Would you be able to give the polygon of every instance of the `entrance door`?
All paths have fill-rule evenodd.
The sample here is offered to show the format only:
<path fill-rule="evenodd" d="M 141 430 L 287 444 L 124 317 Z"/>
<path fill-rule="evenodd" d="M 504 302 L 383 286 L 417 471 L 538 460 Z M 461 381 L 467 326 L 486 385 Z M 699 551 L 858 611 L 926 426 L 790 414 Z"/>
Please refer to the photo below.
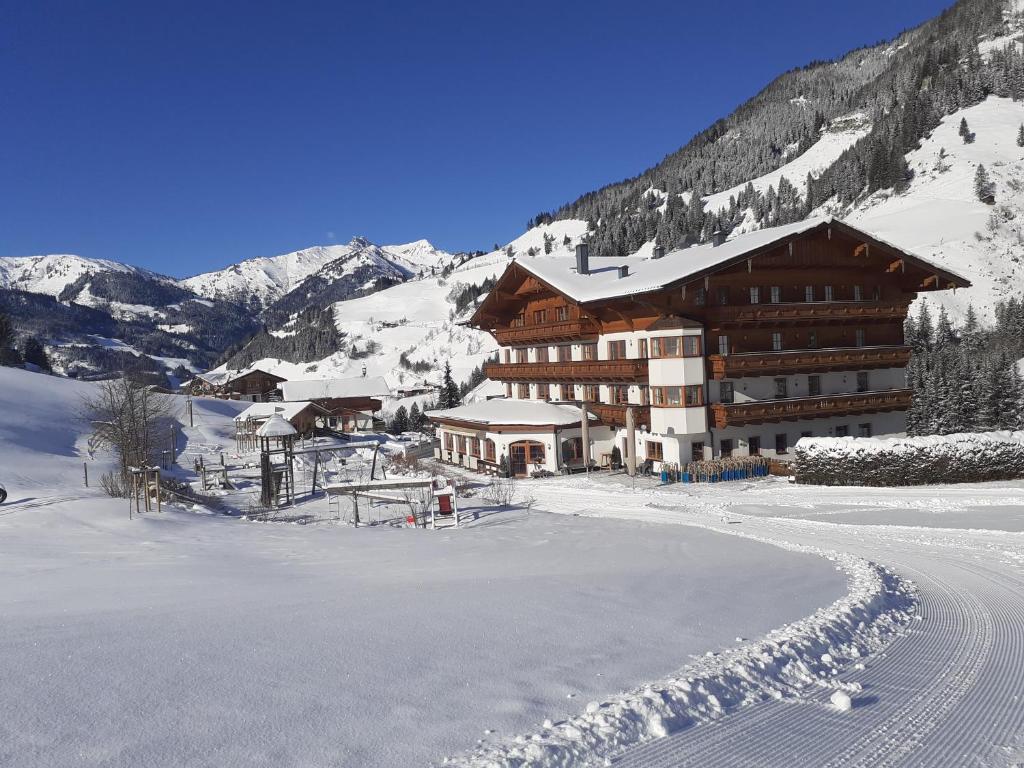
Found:
<path fill-rule="evenodd" d="M 527 443 L 515 443 L 510 446 L 510 468 L 512 476 L 522 476 L 526 475 L 527 469 Z"/>

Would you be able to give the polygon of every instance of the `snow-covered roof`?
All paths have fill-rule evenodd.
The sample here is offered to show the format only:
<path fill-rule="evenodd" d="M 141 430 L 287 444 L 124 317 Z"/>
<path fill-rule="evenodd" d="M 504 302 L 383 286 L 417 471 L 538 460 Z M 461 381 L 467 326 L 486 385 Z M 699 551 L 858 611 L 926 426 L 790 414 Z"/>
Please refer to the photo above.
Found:
<path fill-rule="evenodd" d="M 832 217 L 817 217 L 790 224 L 737 235 L 717 246 L 710 243 L 669 251 L 661 259 L 629 257 L 589 257 L 589 274 L 578 274 L 574 255 L 557 255 L 517 258 L 515 263 L 555 289 L 576 301 L 583 303 L 655 291 L 678 282 L 713 272 L 753 252 L 764 250 L 823 225 L 842 225 L 870 237 L 876 241 L 907 256 L 940 274 L 947 275 L 966 285 L 969 281 L 921 257 L 911 254 L 872 235 Z M 629 275 L 619 278 L 619 269 L 628 265 Z"/>
<path fill-rule="evenodd" d="M 321 412 L 326 413 L 319 405 L 306 401 L 294 401 L 292 402 L 260 402 L 254 403 L 235 417 L 235 421 L 244 421 L 251 418 L 257 420 L 266 419 L 276 414 L 285 419 L 290 420 L 310 406 Z"/>
<path fill-rule="evenodd" d="M 500 424 L 533 425 L 565 425 L 581 422 L 581 409 L 573 405 L 556 404 L 542 401 L 528 400 L 493 399 L 442 410 L 429 411 L 426 415 L 432 420 L 454 420 L 478 423 L 483 425 Z M 595 414 L 590 414 L 591 419 L 596 419 Z"/>
<path fill-rule="evenodd" d="M 286 381 L 277 385 L 286 401 L 311 400 L 334 398 L 350 398 L 390 396 L 392 391 L 383 377 L 357 377 L 344 379 L 322 379 Z"/>
<path fill-rule="evenodd" d="M 294 435 L 298 433 L 294 426 L 279 414 L 275 413 L 256 431 L 257 436 L 264 437 L 280 437 Z"/>

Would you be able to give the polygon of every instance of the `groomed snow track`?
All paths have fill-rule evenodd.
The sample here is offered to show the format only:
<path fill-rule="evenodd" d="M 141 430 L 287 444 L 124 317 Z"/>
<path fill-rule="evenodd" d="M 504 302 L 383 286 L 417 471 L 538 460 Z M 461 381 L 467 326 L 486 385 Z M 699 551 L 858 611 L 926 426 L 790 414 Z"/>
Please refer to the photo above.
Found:
<path fill-rule="evenodd" d="M 613 752 L 550 760 L 509 761 L 510 751 L 497 748 L 491 765 L 613 765 L 625 768 L 655 768 L 685 766 L 811 766 L 876 768 L 917 765 L 923 768 L 1015 766 L 1024 762 L 1024 534 L 894 526 L 851 525 L 734 514 L 722 505 L 662 491 L 614 492 L 552 487 L 537 495 L 540 507 L 657 522 L 682 523 L 804 547 L 824 547 L 882 563 L 916 585 L 917 613 L 913 622 L 880 653 L 859 664 L 848 665 L 838 679 L 852 687 L 853 711 L 842 713 L 829 703 L 831 687 L 811 686 L 797 695 L 762 699 L 652 739 L 649 734 Z M 518 743 L 543 742 L 543 736 Z"/>

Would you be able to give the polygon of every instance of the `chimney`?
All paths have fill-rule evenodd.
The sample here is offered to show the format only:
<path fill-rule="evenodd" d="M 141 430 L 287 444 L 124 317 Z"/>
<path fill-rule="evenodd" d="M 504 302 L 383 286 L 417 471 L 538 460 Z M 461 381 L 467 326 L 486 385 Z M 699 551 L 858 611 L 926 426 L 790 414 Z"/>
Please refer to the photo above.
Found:
<path fill-rule="evenodd" d="M 618 267 L 618 278 L 626 278 L 629 274 L 629 265 L 623 265 Z"/>
<path fill-rule="evenodd" d="M 665 254 L 665 250 L 664 246 L 660 245 L 655 245 L 652 258 L 655 259 L 659 259 L 663 258 Z"/>
<path fill-rule="evenodd" d="M 717 247 L 721 245 L 725 242 L 726 238 L 726 233 L 721 230 L 715 230 L 712 234 L 712 243 L 713 247 Z"/>
<path fill-rule="evenodd" d="M 583 275 L 589 275 L 589 258 L 588 243 L 580 243 L 575 246 L 576 256 L 576 263 L 577 273 Z"/>

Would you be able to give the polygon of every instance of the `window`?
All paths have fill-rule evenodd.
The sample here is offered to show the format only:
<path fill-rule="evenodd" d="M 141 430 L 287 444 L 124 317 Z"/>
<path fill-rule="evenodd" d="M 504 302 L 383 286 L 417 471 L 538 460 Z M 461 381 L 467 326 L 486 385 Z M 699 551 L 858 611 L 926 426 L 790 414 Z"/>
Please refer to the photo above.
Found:
<path fill-rule="evenodd" d="M 880 300 L 881 296 L 881 291 L 880 286 L 876 285 L 872 289 L 872 297 L 874 301 Z"/>
<path fill-rule="evenodd" d="M 813 285 L 806 285 L 805 288 L 805 302 L 815 302 L 815 290 Z"/>
<path fill-rule="evenodd" d="M 597 343 L 586 343 L 581 345 L 581 359 L 587 361 L 598 360 L 597 347 Z"/>
<path fill-rule="evenodd" d="M 858 436 L 863 438 L 872 436 L 872 427 L 871 423 L 863 423 L 858 425 Z"/>
<path fill-rule="evenodd" d="M 528 447 L 529 455 L 529 461 L 534 464 L 543 464 L 545 461 L 545 449 L 542 443 L 531 442 Z"/>
<path fill-rule="evenodd" d="M 449 451 L 453 451 L 453 437 L 451 433 L 445 432 L 444 435 L 444 444 L 445 450 Z"/>
<path fill-rule="evenodd" d="M 649 459 L 659 461 L 663 461 L 663 443 L 649 440 L 645 442 L 646 454 L 646 458 Z"/>
<path fill-rule="evenodd" d="M 866 335 L 864 329 L 856 329 L 855 333 L 856 343 L 856 347 L 862 347 L 866 345 Z"/>
<path fill-rule="evenodd" d="M 684 337 L 666 337 L 651 339 L 651 357 L 655 358 L 676 357 L 699 357 L 701 353 L 700 336 L 686 336 Z"/>
<path fill-rule="evenodd" d="M 827 284 L 824 288 L 824 301 L 834 301 L 834 291 L 833 286 Z"/>
<path fill-rule="evenodd" d="M 849 429 L 847 425 L 835 426 L 835 437 L 845 437 L 849 436 Z"/>
<path fill-rule="evenodd" d="M 775 388 L 775 398 L 780 399 L 788 397 L 788 385 L 786 377 L 774 378 Z"/>
<path fill-rule="evenodd" d="M 698 306 L 705 306 L 707 302 L 707 294 L 706 290 L 702 287 L 697 289 L 695 296 L 695 304 Z"/>
<path fill-rule="evenodd" d="M 568 362 L 572 360 L 572 350 L 570 345 L 561 345 L 557 347 L 557 358 L 559 362 Z"/>
<path fill-rule="evenodd" d="M 809 349 L 814 349 L 818 348 L 818 341 L 817 332 L 812 330 L 808 332 L 808 341 L 807 345 Z"/>
<path fill-rule="evenodd" d="M 751 456 L 756 456 L 760 455 L 760 437 L 756 436 L 750 436 L 748 439 L 748 454 Z"/>
<path fill-rule="evenodd" d="M 528 349 L 515 349 L 516 361 L 518 363 L 524 363 L 528 362 Z"/>
<path fill-rule="evenodd" d="M 639 401 L 641 405 L 649 405 L 649 388 L 647 384 L 638 384 L 639 397 Z"/>
<path fill-rule="evenodd" d="M 863 292 L 863 287 L 860 285 L 853 285 L 853 299 L 856 301 L 862 301 L 864 297 Z"/>
<path fill-rule="evenodd" d="M 537 387 L 536 392 L 537 392 L 536 399 L 541 400 L 550 400 L 550 388 L 549 384 L 545 383 L 540 383 L 535 386 Z"/>
<path fill-rule="evenodd" d="M 555 319 L 558 321 L 567 321 L 570 319 L 568 306 L 561 306 L 555 308 Z"/>
<path fill-rule="evenodd" d="M 490 439 L 485 439 L 483 447 L 484 449 L 484 454 L 483 458 L 487 461 L 491 462 L 495 462 L 496 458 L 496 450 L 494 441 Z"/>
<path fill-rule="evenodd" d="M 648 339 L 639 339 L 637 343 L 638 345 L 638 357 L 641 359 L 647 359 L 649 355 L 648 352 Z"/>
<path fill-rule="evenodd" d="M 719 385 L 720 402 L 725 403 L 734 403 L 734 383 L 730 381 L 722 381 Z"/>
<path fill-rule="evenodd" d="M 721 355 L 725 355 L 729 354 L 729 339 L 727 335 L 718 335 L 718 353 Z"/>
<path fill-rule="evenodd" d="M 684 387 L 685 393 L 685 405 L 688 407 L 698 406 L 703 405 L 703 385 L 688 385 Z"/>
<path fill-rule="evenodd" d="M 783 348 L 783 337 L 781 332 L 772 332 L 772 351 L 781 351 Z"/>
<path fill-rule="evenodd" d="M 731 457 L 733 449 L 733 441 L 730 439 L 722 439 L 720 442 L 720 452 L 721 458 L 727 458 Z"/>
<path fill-rule="evenodd" d="M 814 396 L 821 396 L 821 379 L 820 375 L 808 375 L 808 395 L 813 397 Z"/>
<path fill-rule="evenodd" d="M 467 438 L 462 435 L 457 435 L 457 449 L 458 453 L 463 454 L 467 453 Z"/>
<path fill-rule="evenodd" d="M 536 362 L 549 362 L 549 348 L 546 346 L 535 347 L 535 356 Z"/>
<path fill-rule="evenodd" d="M 517 386 L 517 397 L 520 399 L 530 399 L 530 385 L 525 383 L 519 383 Z"/>
<path fill-rule="evenodd" d="M 513 319 L 511 323 L 512 327 L 521 327 L 525 325 L 525 314 L 521 312 Z"/>
<path fill-rule="evenodd" d="M 480 457 L 480 442 L 479 438 L 475 437 L 471 437 L 469 440 L 469 451 L 470 455 L 476 457 Z"/>
<path fill-rule="evenodd" d="M 599 385 L 584 385 L 583 391 L 584 395 L 584 400 L 588 402 L 598 402 L 600 398 L 599 393 Z"/>
<path fill-rule="evenodd" d="M 547 309 L 539 309 L 534 311 L 533 316 L 533 320 L 534 324 L 543 324 L 547 322 Z"/>
<path fill-rule="evenodd" d="M 857 392 L 865 392 L 869 391 L 869 373 L 865 371 L 861 372 L 857 372 Z"/>
<path fill-rule="evenodd" d="M 573 437 L 562 441 L 561 447 L 562 453 L 562 458 L 564 463 L 569 463 L 582 460 L 583 456 L 583 446 L 581 437 Z"/>
<path fill-rule="evenodd" d="M 627 404 L 629 401 L 628 395 L 629 389 L 628 385 L 616 385 L 611 387 L 610 388 L 611 402 L 614 404 Z"/>
<path fill-rule="evenodd" d="M 511 363 L 511 350 L 506 347 L 503 351 L 503 359 L 506 364 Z"/>
<path fill-rule="evenodd" d="M 772 286 L 770 289 L 770 303 L 779 303 L 782 301 L 781 294 L 781 286 Z"/>
<path fill-rule="evenodd" d="M 506 398 L 511 399 L 513 395 L 512 390 L 512 384 L 509 382 L 505 382 L 505 390 Z"/>
<path fill-rule="evenodd" d="M 775 434 L 775 451 L 778 456 L 788 452 L 788 444 L 787 435 L 784 433 Z"/>
<path fill-rule="evenodd" d="M 751 286 L 749 289 L 749 296 L 750 304 L 760 304 L 760 286 Z"/>
<path fill-rule="evenodd" d="M 618 360 L 627 358 L 626 349 L 626 340 L 608 341 L 608 358 L 611 360 Z"/>
<path fill-rule="evenodd" d="M 704 461 L 704 441 L 695 441 L 691 443 L 691 457 L 692 461 Z"/>
<path fill-rule="evenodd" d="M 717 290 L 717 303 L 720 305 L 729 305 L 729 289 L 726 287 L 719 287 Z"/>

